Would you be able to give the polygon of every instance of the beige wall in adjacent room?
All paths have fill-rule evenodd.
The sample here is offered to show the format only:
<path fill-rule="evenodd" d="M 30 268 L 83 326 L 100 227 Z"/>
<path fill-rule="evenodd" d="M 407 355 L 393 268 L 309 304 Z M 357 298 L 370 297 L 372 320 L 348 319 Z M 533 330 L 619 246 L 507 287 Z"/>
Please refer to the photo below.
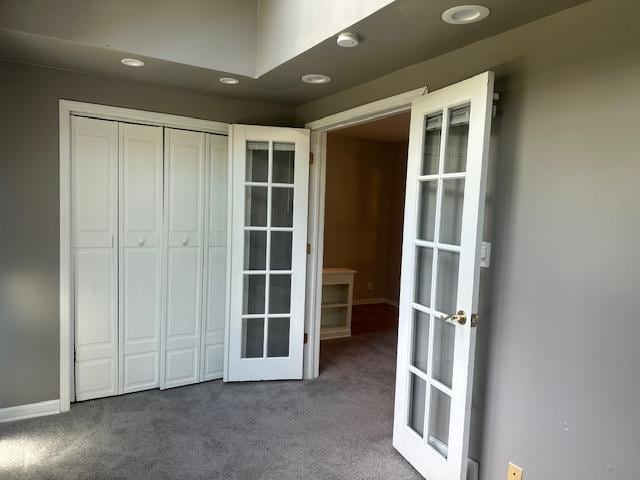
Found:
<path fill-rule="evenodd" d="M 405 173 L 406 169 L 406 143 L 379 142 L 333 134 L 328 134 L 327 157 L 325 224 L 324 267 L 349 267 L 357 270 L 354 287 L 354 299 L 387 298 L 394 301 L 398 301 Z M 372 283 L 372 290 L 367 288 Z"/>

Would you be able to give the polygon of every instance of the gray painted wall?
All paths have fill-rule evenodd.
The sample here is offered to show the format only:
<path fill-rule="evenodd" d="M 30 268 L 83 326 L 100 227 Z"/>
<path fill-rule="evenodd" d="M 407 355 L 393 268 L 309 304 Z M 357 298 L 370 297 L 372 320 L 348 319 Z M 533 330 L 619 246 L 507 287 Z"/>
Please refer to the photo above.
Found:
<path fill-rule="evenodd" d="M 297 113 L 306 121 L 426 84 L 433 90 L 490 68 L 497 72 L 497 89 L 501 96 L 492 134 L 488 215 L 484 237 L 493 241 L 492 268 L 482 274 L 479 340 L 472 431 L 472 456 L 480 459 L 482 480 L 505 479 L 509 459 L 522 466 L 529 480 L 596 480 L 638 478 L 638 453 L 640 449 L 640 384 L 638 370 L 640 363 L 640 294 L 640 256 L 637 249 L 640 232 L 640 33 L 640 9 L 636 0 L 591 2 L 299 108 Z"/>
<path fill-rule="evenodd" d="M 290 107 L 210 97 L 181 90 L 117 81 L 90 76 L 0 62 L 0 226 L 0 408 L 59 398 L 59 189 L 58 102 L 60 98 L 183 115 L 228 122 L 274 124 L 292 124 L 294 112 Z"/>

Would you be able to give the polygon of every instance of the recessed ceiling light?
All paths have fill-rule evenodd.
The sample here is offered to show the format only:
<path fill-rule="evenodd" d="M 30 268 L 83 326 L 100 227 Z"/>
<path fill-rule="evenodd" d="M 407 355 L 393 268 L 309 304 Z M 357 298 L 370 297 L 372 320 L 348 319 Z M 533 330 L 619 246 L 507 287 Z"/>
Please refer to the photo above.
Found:
<path fill-rule="evenodd" d="M 359 39 L 357 34 L 350 32 L 343 32 L 338 35 L 337 40 L 337 44 L 342 47 L 349 48 L 357 46 L 359 42 Z"/>
<path fill-rule="evenodd" d="M 451 24 L 468 24 L 477 22 L 483 20 L 490 14 L 490 10 L 486 7 L 479 5 L 460 5 L 447 10 L 441 15 L 444 22 Z"/>
<path fill-rule="evenodd" d="M 141 67 L 145 65 L 143 61 L 137 59 L 129 58 L 125 58 L 121 60 L 121 63 L 128 66 L 135 67 Z"/>
<path fill-rule="evenodd" d="M 301 80 L 306 83 L 311 84 L 323 84 L 327 83 L 331 81 L 331 79 L 329 76 L 322 74 L 308 74 L 301 77 Z"/>
<path fill-rule="evenodd" d="M 235 78 L 229 77 L 223 77 L 218 80 L 221 82 L 221 83 L 229 85 L 234 85 L 239 83 L 239 80 Z"/>

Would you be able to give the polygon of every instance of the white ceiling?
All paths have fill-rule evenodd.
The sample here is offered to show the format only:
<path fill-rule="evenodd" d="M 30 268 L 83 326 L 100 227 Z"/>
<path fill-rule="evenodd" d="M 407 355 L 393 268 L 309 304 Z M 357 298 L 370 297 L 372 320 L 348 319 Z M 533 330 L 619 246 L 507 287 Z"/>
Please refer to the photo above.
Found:
<path fill-rule="evenodd" d="M 208 94 L 298 105 L 345 89 L 578 4 L 587 0 L 482 0 L 493 12 L 484 22 L 462 26 L 445 24 L 440 18 L 443 11 L 462 2 L 458 0 L 84 0 L 0 0 L 0 60 L 18 62 L 135 81 L 189 89 Z M 335 35 L 345 29 L 353 30 L 361 36 L 361 43 L 357 48 L 345 49 L 336 46 Z M 300 83 L 300 76 L 309 73 L 324 73 L 334 78 L 330 84 L 312 86 Z M 145 60 L 144 68 L 131 68 L 120 65 L 120 59 L 131 56 Z M 217 82 L 221 76 L 237 76 L 242 82 L 230 87 Z"/>

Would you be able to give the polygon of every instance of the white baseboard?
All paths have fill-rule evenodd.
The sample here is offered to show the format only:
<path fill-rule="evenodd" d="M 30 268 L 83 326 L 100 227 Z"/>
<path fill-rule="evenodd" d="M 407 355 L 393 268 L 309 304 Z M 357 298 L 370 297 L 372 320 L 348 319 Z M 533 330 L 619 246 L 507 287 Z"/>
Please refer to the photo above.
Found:
<path fill-rule="evenodd" d="M 397 301 L 385 298 L 363 298 L 361 299 L 354 299 L 352 303 L 354 305 L 360 305 L 381 304 L 386 304 L 398 307 L 398 303 Z"/>
<path fill-rule="evenodd" d="M 0 408 L 0 422 L 6 422 L 61 413 L 60 412 L 60 399 L 52 400 L 12 407 Z"/>

